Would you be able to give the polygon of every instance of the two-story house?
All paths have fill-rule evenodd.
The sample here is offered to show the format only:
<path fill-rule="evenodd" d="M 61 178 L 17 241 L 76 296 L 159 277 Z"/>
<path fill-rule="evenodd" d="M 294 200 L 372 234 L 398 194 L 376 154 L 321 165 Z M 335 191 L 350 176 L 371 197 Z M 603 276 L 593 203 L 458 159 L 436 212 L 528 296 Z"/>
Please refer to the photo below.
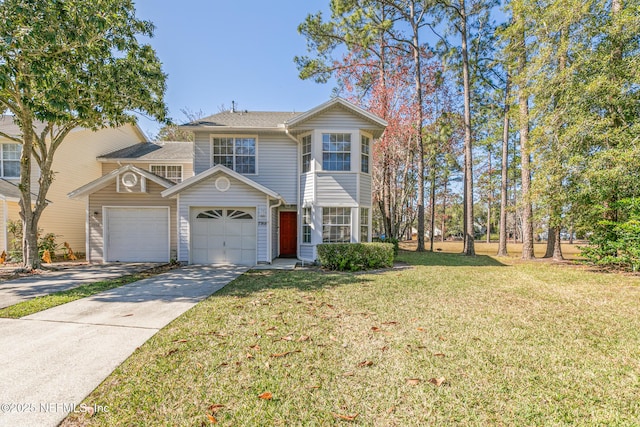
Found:
<path fill-rule="evenodd" d="M 54 172 L 54 180 L 47 194 L 48 203 L 38 224 L 44 234 L 49 233 L 56 233 L 58 243 L 68 242 L 75 252 L 84 252 L 86 246 L 85 231 L 86 215 L 85 206 L 81 201 L 68 199 L 67 194 L 84 182 L 98 178 L 104 173 L 100 163 L 95 160 L 97 156 L 146 141 L 146 137 L 138 125 L 125 125 L 118 128 L 107 128 L 95 131 L 83 128 L 77 128 L 71 131 L 55 153 L 52 168 Z M 20 179 L 20 165 L 21 145 L 12 139 L 0 136 L 0 252 L 12 250 L 11 237 L 7 227 L 9 221 L 19 221 L 19 210 L 20 192 L 18 186 Z M 20 137 L 21 129 L 14 123 L 13 116 L 3 114 L 0 118 L 0 130 L 3 134 L 13 137 Z M 40 172 L 35 161 L 32 165 L 31 186 L 33 192 L 37 195 Z M 44 123 L 36 123 L 37 129 L 42 131 Z"/>
<path fill-rule="evenodd" d="M 371 187 L 371 160 L 373 140 L 381 135 L 387 125 L 384 120 L 340 98 L 335 98 L 305 113 L 229 111 L 213 115 L 182 126 L 194 133 L 193 154 L 193 176 L 175 183 L 149 170 L 136 166 L 136 161 L 129 156 L 129 163 L 69 194 L 71 198 L 87 198 L 88 258 L 95 262 L 126 261 L 166 261 L 173 257 L 182 262 L 201 264 L 245 264 L 268 263 L 277 257 L 295 257 L 308 261 L 316 260 L 316 245 L 325 242 L 358 242 L 370 240 L 372 210 Z"/>

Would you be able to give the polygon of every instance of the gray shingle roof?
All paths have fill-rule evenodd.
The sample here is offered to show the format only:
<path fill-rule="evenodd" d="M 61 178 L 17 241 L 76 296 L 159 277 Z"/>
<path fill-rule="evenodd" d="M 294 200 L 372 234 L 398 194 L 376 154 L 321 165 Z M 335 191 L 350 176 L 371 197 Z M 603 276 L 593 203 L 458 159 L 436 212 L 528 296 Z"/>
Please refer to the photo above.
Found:
<path fill-rule="evenodd" d="M 203 118 L 183 125 L 184 127 L 210 126 L 252 128 L 276 128 L 283 127 L 284 122 L 301 114 L 292 112 L 268 112 L 238 111 L 234 112 L 226 111 Z"/>
<path fill-rule="evenodd" d="M 139 143 L 98 157 L 98 159 L 132 159 L 146 161 L 155 161 L 176 160 L 191 161 L 193 157 L 193 142 L 171 141 L 173 142 Z"/>
<path fill-rule="evenodd" d="M 0 178 L 0 194 L 7 198 L 13 198 L 18 199 L 22 196 L 18 186 L 4 179 Z"/>

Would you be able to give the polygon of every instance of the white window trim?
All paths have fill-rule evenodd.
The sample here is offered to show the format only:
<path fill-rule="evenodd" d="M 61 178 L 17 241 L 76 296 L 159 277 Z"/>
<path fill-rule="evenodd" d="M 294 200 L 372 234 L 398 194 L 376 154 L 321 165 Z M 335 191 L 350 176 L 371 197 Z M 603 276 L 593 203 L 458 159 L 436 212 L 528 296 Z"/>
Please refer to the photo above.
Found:
<path fill-rule="evenodd" d="M 359 143 L 359 132 L 352 129 L 318 129 L 315 134 L 317 135 L 316 141 L 318 141 L 317 145 L 317 150 L 315 151 L 317 158 L 318 172 L 335 173 L 354 173 L 354 162 L 355 158 L 354 145 L 354 139 L 358 139 L 358 145 Z M 349 170 L 324 170 L 323 152 L 324 154 L 323 145 L 323 134 L 351 134 L 350 151 L 350 166 Z"/>
<path fill-rule="evenodd" d="M 6 143 L 0 143 L 0 178 L 9 179 L 20 179 L 20 160 L 22 149 L 22 145 L 18 143 L 12 142 L 8 142 Z M 4 151 L 4 147 L 8 145 L 14 145 L 18 147 L 20 154 L 16 160 L 9 160 L 18 162 L 18 176 L 9 176 L 5 175 L 4 170 L 4 163 L 5 159 L 3 157 Z"/>
<path fill-rule="evenodd" d="M 214 152 L 213 141 L 216 138 L 234 138 L 234 166 L 233 170 L 235 171 L 235 140 L 245 138 L 253 138 L 255 141 L 255 173 L 241 173 L 242 175 L 253 176 L 259 174 L 259 140 L 258 135 L 240 134 L 210 134 L 209 147 L 210 153 L 209 164 L 211 168 L 215 165 L 213 160 L 214 156 Z"/>
<path fill-rule="evenodd" d="M 321 237 L 321 243 L 329 243 L 327 244 L 336 243 L 350 243 L 354 242 L 354 226 L 353 228 L 354 220 L 354 209 L 350 207 L 337 206 L 333 205 L 331 206 L 323 206 L 322 211 L 320 216 L 321 232 L 320 239 Z M 324 242 L 324 233 L 325 225 L 330 226 L 349 226 L 349 242 Z M 333 208 L 346 209 L 350 210 L 348 212 L 349 224 L 325 224 L 324 220 L 325 210 L 327 209 L 331 209 Z"/>
<path fill-rule="evenodd" d="M 180 169 L 180 181 L 176 183 L 181 183 L 184 179 L 184 168 L 182 164 L 159 163 L 155 164 L 156 163 L 153 163 L 149 165 L 149 172 L 154 173 L 153 170 L 152 172 L 153 167 L 174 167 L 178 166 Z M 172 181 L 171 179 L 165 176 L 162 178 L 168 179 Z"/>
<path fill-rule="evenodd" d="M 373 153 L 373 139 L 372 135 L 367 132 L 360 132 L 360 136 L 359 141 L 360 143 L 358 151 L 358 171 L 366 175 L 371 175 L 373 167 L 372 161 Z M 362 160 L 362 151 L 361 153 L 362 142 L 361 140 L 363 136 L 369 138 L 369 143 L 368 166 L 368 172 L 362 172 L 361 164 Z"/>
<path fill-rule="evenodd" d="M 309 132 L 310 133 L 303 134 L 300 138 L 300 151 L 301 155 L 300 168 L 301 174 L 306 174 L 314 172 L 314 163 L 315 165 L 314 158 L 314 137 L 313 133 Z M 310 143 L 309 160 L 309 170 L 305 172 L 303 170 L 304 166 L 303 161 L 304 163 L 304 146 L 303 139 L 307 137 L 311 139 Z"/>

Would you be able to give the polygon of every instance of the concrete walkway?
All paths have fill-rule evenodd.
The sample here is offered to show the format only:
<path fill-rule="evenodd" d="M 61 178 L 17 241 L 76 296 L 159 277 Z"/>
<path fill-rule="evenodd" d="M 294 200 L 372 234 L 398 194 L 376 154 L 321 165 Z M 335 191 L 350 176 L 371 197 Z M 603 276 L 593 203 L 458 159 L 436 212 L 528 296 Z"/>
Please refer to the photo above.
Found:
<path fill-rule="evenodd" d="M 189 266 L 98 294 L 19 319 L 0 319 L 0 426 L 57 426 L 71 410 L 83 411 L 80 402 L 138 347 L 174 319 L 246 271 L 247 267 Z M 96 408 L 106 411 L 110 408 Z"/>
<path fill-rule="evenodd" d="M 65 290 L 85 284 L 119 277 L 144 271 L 159 265 L 158 263 L 129 263 L 125 264 L 89 265 L 79 265 L 56 271 L 49 271 L 36 275 L 27 276 L 0 283 L 0 309 L 29 299 L 59 291 Z"/>

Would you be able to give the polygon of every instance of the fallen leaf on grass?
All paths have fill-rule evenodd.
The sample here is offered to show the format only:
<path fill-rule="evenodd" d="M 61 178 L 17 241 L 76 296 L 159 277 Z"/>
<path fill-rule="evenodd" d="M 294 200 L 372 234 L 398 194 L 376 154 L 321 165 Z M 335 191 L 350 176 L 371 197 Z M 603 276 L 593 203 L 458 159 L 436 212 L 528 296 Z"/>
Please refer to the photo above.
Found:
<path fill-rule="evenodd" d="M 292 341 L 293 339 L 293 337 L 289 335 L 290 336 L 281 337 L 280 340 L 288 341 Z"/>
<path fill-rule="evenodd" d="M 213 404 L 208 407 L 208 409 L 209 411 L 215 414 L 216 413 L 225 407 L 225 405 L 219 404 Z"/>
<path fill-rule="evenodd" d="M 345 415 L 336 413 L 332 413 L 333 416 L 347 421 L 354 421 L 359 414 L 351 415 Z"/>
<path fill-rule="evenodd" d="M 180 343 L 184 343 L 189 341 L 185 339 L 178 339 L 180 340 L 175 340 L 171 342 Z"/>
<path fill-rule="evenodd" d="M 374 332 L 380 332 L 381 330 L 381 328 L 374 326 L 370 328 L 372 329 L 371 330 Z"/>
<path fill-rule="evenodd" d="M 414 378 L 410 378 L 412 379 L 407 379 L 406 382 L 409 385 L 418 385 L 421 381 L 420 379 Z"/>
<path fill-rule="evenodd" d="M 393 406 L 389 408 L 386 412 L 389 414 L 393 413 L 394 411 L 395 413 L 396 407 L 397 406 Z"/>
<path fill-rule="evenodd" d="M 356 375 L 352 372 L 346 372 L 342 374 L 344 375 L 343 376 L 347 377 Z"/>
<path fill-rule="evenodd" d="M 261 393 L 263 394 L 258 395 L 259 398 L 265 400 L 271 400 L 273 397 L 272 393 L 268 392 Z"/>
<path fill-rule="evenodd" d="M 433 356 L 436 357 L 446 357 L 444 353 L 434 353 Z"/>
<path fill-rule="evenodd" d="M 292 353 L 297 353 L 301 351 L 299 350 L 294 350 L 292 351 L 288 351 L 283 353 L 271 354 L 271 357 L 276 357 L 274 358 L 282 357 L 286 356 Z"/>
<path fill-rule="evenodd" d="M 309 336 L 303 335 L 301 336 L 297 339 L 297 342 L 302 342 L 307 341 L 311 338 Z"/>
<path fill-rule="evenodd" d="M 247 359 L 252 359 L 254 357 L 251 353 L 247 353 L 246 356 Z"/>
<path fill-rule="evenodd" d="M 386 351 L 390 348 L 388 346 L 384 346 L 379 349 L 382 351 Z"/>
<path fill-rule="evenodd" d="M 421 332 L 426 332 L 426 329 L 422 327 L 418 327 L 417 330 Z"/>
<path fill-rule="evenodd" d="M 436 385 L 438 387 L 442 385 L 446 381 L 444 377 L 441 377 L 437 378 L 432 378 L 427 381 L 429 382 Z"/>
<path fill-rule="evenodd" d="M 212 415 L 208 413 L 207 412 L 207 417 L 212 424 L 216 424 L 217 423 L 217 419 Z"/>
<path fill-rule="evenodd" d="M 373 362 L 369 360 L 365 360 L 365 361 L 359 363 L 358 366 L 359 367 L 365 367 L 372 366 L 373 364 Z"/>
<path fill-rule="evenodd" d="M 255 345 L 249 347 L 249 348 L 254 350 L 259 351 L 261 350 L 261 347 L 257 344 Z"/>
<path fill-rule="evenodd" d="M 312 385 L 314 386 L 309 386 L 306 388 L 313 389 L 318 389 L 322 388 L 318 385 Z"/>
<path fill-rule="evenodd" d="M 381 324 L 386 325 L 395 325 L 399 323 L 395 321 L 387 321 L 389 322 L 384 322 Z"/>
<path fill-rule="evenodd" d="M 179 349 L 173 349 L 169 351 L 166 354 L 166 356 L 170 356 L 175 353 L 179 351 Z"/>

